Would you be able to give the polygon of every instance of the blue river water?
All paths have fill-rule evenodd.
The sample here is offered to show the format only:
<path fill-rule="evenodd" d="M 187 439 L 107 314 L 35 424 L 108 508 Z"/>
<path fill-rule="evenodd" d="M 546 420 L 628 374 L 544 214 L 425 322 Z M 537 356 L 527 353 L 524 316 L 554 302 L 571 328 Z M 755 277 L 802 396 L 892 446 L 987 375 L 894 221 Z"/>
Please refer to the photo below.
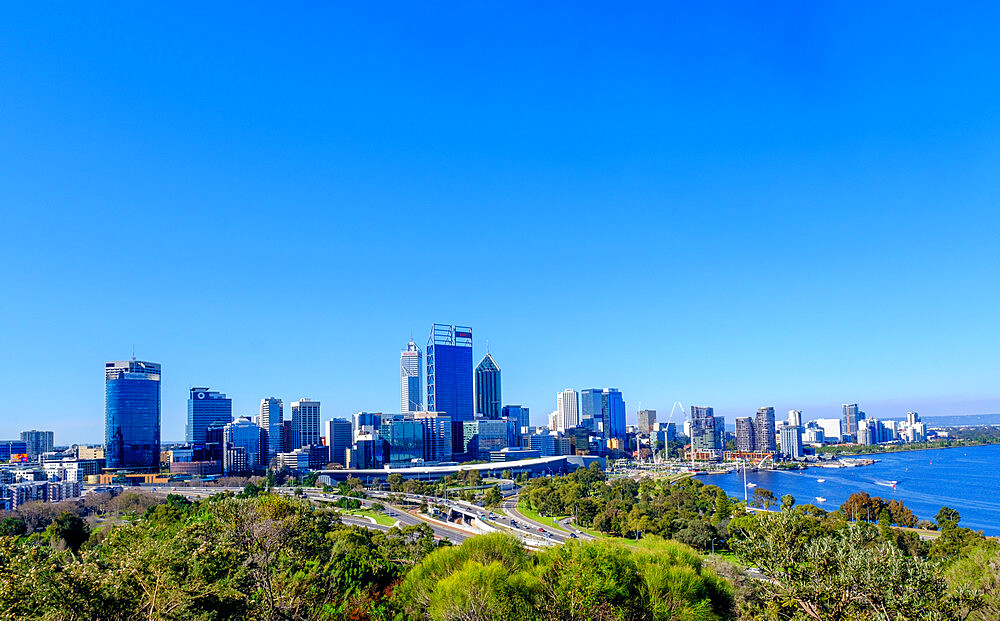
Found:
<path fill-rule="evenodd" d="M 982 531 L 987 535 L 1000 535 L 1000 445 L 978 446 L 879 454 L 868 456 L 881 461 L 872 465 L 838 469 L 815 467 L 797 471 L 747 472 L 747 481 L 772 491 L 777 498 L 790 493 L 798 504 L 813 504 L 830 511 L 836 510 L 854 492 L 861 491 L 887 499 L 899 499 L 921 519 L 933 519 L 942 505 L 958 510 L 961 517 L 960 525 Z M 731 496 L 740 499 L 744 497 L 743 472 L 730 474 L 697 476 L 704 483 L 719 486 Z M 889 481 L 897 481 L 895 490 Z M 817 497 L 826 498 L 825 502 L 818 501 Z M 753 487 L 746 491 L 752 496 Z"/>

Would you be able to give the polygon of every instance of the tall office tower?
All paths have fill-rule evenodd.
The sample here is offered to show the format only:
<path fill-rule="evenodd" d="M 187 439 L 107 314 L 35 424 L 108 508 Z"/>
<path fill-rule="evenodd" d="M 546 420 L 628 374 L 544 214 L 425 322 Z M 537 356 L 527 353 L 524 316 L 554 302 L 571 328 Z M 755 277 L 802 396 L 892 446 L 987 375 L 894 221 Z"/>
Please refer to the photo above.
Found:
<path fill-rule="evenodd" d="M 858 430 L 858 421 L 866 417 L 863 411 L 861 412 L 857 404 L 842 404 L 843 414 L 843 434 L 846 440 L 855 438 Z"/>
<path fill-rule="evenodd" d="M 913 411 L 908 411 L 906 414 L 906 419 L 907 425 L 912 426 L 921 421 L 918 413 Z M 22 432 L 22 440 L 23 438 L 23 434 Z"/>
<path fill-rule="evenodd" d="M 133 360 L 106 362 L 106 424 L 105 451 L 106 467 L 110 469 L 128 469 L 158 471 L 160 466 L 161 394 L 160 390 L 161 366 L 155 363 Z"/>
<path fill-rule="evenodd" d="M 502 417 L 507 419 L 516 421 L 517 433 L 521 433 L 522 428 L 530 426 L 530 412 L 528 407 L 524 407 L 520 405 L 504 405 L 501 411 Z"/>
<path fill-rule="evenodd" d="M 557 425 L 561 432 L 579 426 L 579 397 L 577 392 L 571 389 L 567 389 L 557 394 L 557 408 L 558 416 Z"/>
<path fill-rule="evenodd" d="M 551 431 L 558 431 L 560 426 L 559 417 L 559 411 L 552 411 L 549 415 L 547 428 Z"/>
<path fill-rule="evenodd" d="M 462 422 L 474 419 L 473 384 L 472 332 L 471 328 L 439 324 L 432 324 L 426 351 L 427 389 L 427 409 L 450 417 L 453 425 L 452 434 L 453 452 L 459 455 L 463 453 L 462 438 L 463 433 Z"/>
<path fill-rule="evenodd" d="M 626 413 L 625 404 L 622 394 L 618 389 L 612 388 L 607 388 L 602 391 L 602 406 L 601 410 L 603 425 L 603 435 L 606 441 L 616 439 L 624 442 L 626 436 L 626 423 L 625 425 Z"/>
<path fill-rule="evenodd" d="M 792 409 L 788 411 L 788 422 L 790 426 L 797 427 L 802 427 L 802 415 L 801 411 Z"/>
<path fill-rule="evenodd" d="M 330 457 L 329 459 L 331 463 L 337 463 L 347 467 L 347 450 L 353 444 L 354 436 L 354 431 L 352 422 L 345 419 L 332 419 L 325 422 L 324 427 L 324 434 L 327 448 L 329 446 Z"/>
<path fill-rule="evenodd" d="M 798 426 L 783 426 L 780 432 L 781 452 L 786 458 L 793 459 L 800 459 L 802 456 L 802 429 Z"/>
<path fill-rule="evenodd" d="M 215 423 L 227 423 L 232 421 L 232 402 L 224 393 L 210 391 L 208 387 L 191 387 L 188 402 L 186 434 L 185 438 L 186 442 L 202 444 L 206 442 L 206 431 L 209 426 Z"/>
<path fill-rule="evenodd" d="M 493 420 L 498 420 L 501 415 L 501 371 L 492 355 L 487 353 L 475 370 L 475 385 L 476 415 Z"/>
<path fill-rule="evenodd" d="M 754 423 L 754 450 L 757 452 L 775 452 L 776 448 L 775 435 L 774 407 L 761 407 L 757 411 Z"/>
<path fill-rule="evenodd" d="M 400 355 L 401 413 L 423 411 L 422 386 L 422 360 L 423 354 L 411 337 L 406 349 Z"/>
<path fill-rule="evenodd" d="M 596 432 L 601 430 L 602 420 L 602 404 L 603 398 L 601 389 L 585 389 L 580 392 L 579 411 L 579 426 L 584 427 Z"/>
<path fill-rule="evenodd" d="M 283 404 L 281 400 L 274 397 L 269 397 L 261 400 L 258 424 L 267 434 L 268 438 L 267 455 L 266 463 L 268 464 L 278 453 L 283 452 L 285 441 L 283 419 Z"/>
<path fill-rule="evenodd" d="M 229 474 L 251 472 L 259 470 L 262 465 L 261 459 L 262 451 L 261 440 L 262 436 L 261 428 L 248 417 L 240 417 L 235 420 L 225 424 L 223 432 L 223 472 Z"/>
<path fill-rule="evenodd" d="M 648 435 L 651 434 L 656 424 L 657 420 L 656 410 L 650 410 L 639 410 L 637 414 L 637 430 L 639 433 Z"/>
<path fill-rule="evenodd" d="M 383 418 L 380 428 L 379 435 L 384 443 L 383 459 L 385 464 L 392 466 L 409 465 L 412 461 L 424 458 L 424 425 L 419 421 L 413 419 L 393 418 Z"/>
<path fill-rule="evenodd" d="M 20 436 L 21 440 L 25 442 L 28 456 L 30 460 L 36 460 L 43 454 L 53 450 L 54 442 L 54 433 L 51 431 L 28 430 L 30 431 L 21 431 Z"/>
<path fill-rule="evenodd" d="M 291 404 L 292 424 L 293 434 L 295 439 L 293 449 L 305 446 L 320 444 L 321 431 L 320 412 L 320 402 L 303 398 Z"/>
<path fill-rule="evenodd" d="M 696 452 L 705 452 L 710 453 L 715 457 L 720 456 L 723 444 L 724 418 L 714 416 L 714 409 L 710 407 L 696 406 L 691 406 L 690 435 L 692 448 Z"/>
<path fill-rule="evenodd" d="M 749 417 L 739 417 L 735 419 L 736 445 L 737 451 L 748 453 L 755 451 L 755 437 L 753 420 Z"/>

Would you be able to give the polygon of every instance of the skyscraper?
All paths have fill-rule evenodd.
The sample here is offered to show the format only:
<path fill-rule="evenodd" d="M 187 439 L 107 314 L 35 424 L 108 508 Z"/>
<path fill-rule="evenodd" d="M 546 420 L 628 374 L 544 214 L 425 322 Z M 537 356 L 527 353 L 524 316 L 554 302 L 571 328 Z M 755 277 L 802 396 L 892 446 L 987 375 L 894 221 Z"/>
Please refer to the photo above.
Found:
<path fill-rule="evenodd" d="M 800 426 L 782 426 L 780 433 L 781 451 L 787 459 L 800 459 L 802 456 L 802 430 Z"/>
<path fill-rule="evenodd" d="M 642 434 L 650 434 L 653 430 L 656 424 L 657 420 L 656 410 L 647 410 L 639 410 L 637 414 L 637 431 Z"/>
<path fill-rule="evenodd" d="M 753 420 L 749 417 L 739 417 L 735 419 L 735 430 L 737 451 L 748 453 L 755 451 L 755 437 Z"/>
<path fill-rule="evenodd" d="M 426 351 L 427 385 L 427 410 L 449 416 L 453 425 L 452 434 L 453 452 L 460 455 L 464 449 L 462 439 L 463 431 L 462 422 L 474 419 L 473 387 L 472 328 L 438 324 L 432 324 Z"/>
<path fill-rule="evenodd" d="M 579 397 L 577 392 L 571 389 L 567 389 L 557 394 L 557 410 L 558 414 L 557 425 L 561 431 L 579 426 Z"/>
<path fill-rule="evenodd" d="M 283 420 L 283 404 L 281 400 L 274 397 L 269 397 L 261 400 L 258 424 L 268 435 L 267 464 L 279 453 L 283 451 L 285 442 Z"/>
<path fill-rule="evenodd" d="M 51 431 L 28 430 L 30 431 L 21 431 L 20 436 L 21 440 L 25 442 L 28 456 L 32 460 L 36 460 L 43 454 L 53 450 L 54 442 L 54 433 Z"/>
<path fill-rule="evenodd" d="M 105 456 L 107 468 L 158 471 L 160 463 L 161 400 L 160 393 L 161 366 L 155 363 L 133 360 L 106 362 L 106 419 Z"/>
<path fill-rule="evenodd" d="M 603 398 L 601 389 L 585 389 L 580 392 L 579 409 L 579 426 L 585 427 L 593 431 L 600 431 L 603 422 L 602 413 L 602 404 Z"/>
<path fill-rule="evenodd" d="M 801 411 L 792 409 L 788 411 L 788 421 L 790 426 L 798 427 L 802 427 L 802 415 Z"/>
<path fill-rule="evenodd" d="M 240 417 L 236 420 L 226 423 L 223 430 L 223 471 L 227 474 L 251 472 L 256 471 L 261 468 L 262 438 L 261 428 L 248 417 Z"/>
<path fill-rule="evenodd" d="M 602 391 L 602 406 L 603 434 L 606 441 L 618 439 L 617 440 L 624 441 L 626 437 L 626 415 L 625 404 L 622 394 L 618 389 L 612 388 L 607 388 Z"/>
<path fill-rule="evenodd" d="M 305 446 L 320 444 L 320 433 L 321 429 L 320 414 L 320 402 L 301 397 L 300 401 L 292 402 L 291 407 L 293 436 L 294 440 L 292 450 Z"/>
<path fill-rule="evenodd" d="M 722 440 L 724 436 L 724 418 L 715 416 L 713 407 L 691 406 L 690 435 L 692 448 L 697 453 L 708 453 L 715 458 L 719 457 L 723 446 Z"/>
<path fill-rule="evenodd" d="M 476 414 L 485 418 L 493 420 L 499 420 L 501 413 L 501 371 L 495 360 L 488 352 L 475 369 L 475 384 Z"/>
<path fill-rule="evenodd" d="M 858 428 L 858 420 L 865 418 L 864 412 L 861 412 L 857 404 L 842 404 L 843 414 L 843 433 L 845 441 L 856 439 Z"/>
<path fill-rule="evenodd" d="M 232 421 L 232 402 L 224 393 L 210 391 L 208 387 L 192 387 L 189 393 L 185 442 L 202 444 L 206 442 L 206 429 L 215 422 L 227 423 Z"/>
<path fill-rule="evenodd" d="M 352 422 L 345 419 L 339 419 L 335 418 L 325 422 L 325 436 L 326 444 L 329 448 L 330 458 L 330 462 L 340 464 L 347 467 L 347 449 L 351 447 L 354 438 Z"/>
<path fill-rule="evenodd" d="M 423 411 L 422 386 L 422 360 L 423 354 L 411 337 L 406 349 L 400 355 L 401 413 Z"/>
<path fill-rule="evenodd" d="M 761 407 L 757 411 L 754 423 L 754 450 L 757 452 L 775 452 L 776 448 L 775 435 L 774 407 Z"/>

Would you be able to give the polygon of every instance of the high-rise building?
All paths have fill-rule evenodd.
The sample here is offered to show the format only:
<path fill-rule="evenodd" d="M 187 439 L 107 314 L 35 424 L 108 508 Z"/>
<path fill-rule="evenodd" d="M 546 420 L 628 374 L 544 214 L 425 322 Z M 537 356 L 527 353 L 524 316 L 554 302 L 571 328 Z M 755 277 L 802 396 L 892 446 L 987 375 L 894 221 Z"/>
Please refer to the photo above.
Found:
<path fill-rule="evenodd" d="M 262 439 L 262 429 L 248 417 L 240 417 L 235 420 L 225 424 L 223 434 L 224 449 L 223 454 L 223 473 L 230 474 L 252 472 L 261 469 Z"/>
<path fill-rule="evenodd" d="M 329 462 L 336 463 L 348 467 L 347 456 L 347 451 L 351 446 L 354 440 L 354 431 L 352 422 L 346 419 L 335 418 L 325 422 L 324 427 L 324 434 L 326 445 L 329 449 Z"/>
<path fill-rule="evenodd" d="M 475 386 L 476 414 L 486 419 L 499 420 L 501 413 L 501 371 L 495 360 L 488 352 L 475 369 Z"/>
<path fill-rule="evenodd" d="M 409 465 L 413 460 L 424 460 L 424 426 L 419 420 L 399 418 L 383 418 L 379 434 L 384 443 L 384 451 L 383 455 L 384 463 L 393 466 Z"/>
<path fill-rule="evenodd" d="M 736 445 L 737 451 L 748 453 L 755 451 L 755 437 L 753 420 L 749 417 L 739 417 L 735 419 L 735 425 Z"/>
<path fill-rule="evenodd" d="M 775 435 L 774 407 L 761 407 L 757 411 L 754 423 L 754 450 L 757 452 L 775 452 L 776 448 Z"/>
<path fill-rule="evenodd" d="M 320 402 L 302 398 L 291 405 L 293 442 L 291 446 L 291 450 L 305 446 L 320 444 L 321 431 L 320 412 Z"/>
<path fill-rule="evenodd" d="M 224 393 L 210 391 L 208 387 L 191 387 L 188 402 L 186 434 L 185 438 L 186 442 L 202 444 L 206 441 L 206 429 L 214 423 L 227 423 L 232 421 L 232 402 Z"/>
<path fill-rule="evenodd" d="M 54 442 L 54 433 L 50 431 L 29 430 L 20 432 L 20 439 L 25 442 L 29 459 L 36 460 L 43 454 L 53 450 Z"/>
<path fill-rule="evenodd" d="M 915 425 L 916 423 L 920 422 L 920 418 L 918 413 L 914 411 L 908 411 L 906 414 L 906 421 L 907 425 Z M 22 438 L 23 440 L 23 433 Z"/>
<path fill-rule="evenodd" d="M 353 440 L 363 435 L 378 432 L 381 425 L 382 417 L 382 413 L 360 412 L 353 415 Z"/>
<path fill-rule="evenodd" d="M 842 442 L 843 437 L 843 421 L 839 418 L 820 418 L 810 421 L 821 427 L 824 433 L 825 442 L 836 443 Z"/>
<path fill-rule="evenodd" d="M 690 434 L 691 444 L 695 453 L 706 453 L 715 458 L 721 457 L 721 452 L 723 448 L 724 430 L 724 417 L 715 417 L 713 407 L 691 406 Z"/>
<path fill-rule="evenodd" d="M 781 428 L 780 433 L 781 452 L 787 459 L 799 459 L 803 456 L 802 447 L 802 427 L 787 425 Z"/>
<path fill-rule="evenodd" d="M 580 392 L 579 409 L 579 426 L 584 427 L 592 431 L 597 432 L 602 430 L 603 418 L 602 411 L 603 389 L 585 389 Z"/>
<path fill-rule="evenodd" d="M 454 453 L 453 448 L 455 442 L 452 435 L 455 428 L 450 417 L 438 412 L 419 412 L 413 414 L 414 418 L 424 426 L 424 450 L 423 459 L 428 462 L 434 462 L 451 461 Z M 465 454 L 464 433 L 460 432 L 458 443 L 461 447 L 460 453 Z M 461 424 L 457 428 L 464 430 Z"/>
<path fill-rule="evenodd" d="M 274 397 L 269 397 L 261 400 L 259 417 L 257 423 L 267 434 L 268 439 L 267 448 L 267 464 L 279 453 L 283 452 L 286 441 L 284 430 L 283 405 L 282 400 Z"/>
<path fill-rule="evenodd" d="M 14 456 L 25 456 L 21 459 L 28 457 L 28 449 L 27 442 L 23 440 L 0 440 L 0 463 L 6 463 L 17 458 Z"/>
<path fill-rule="evenodd" d="M 626 409 L 622 394 L 618 389 L 612 388 L 602 390 L 602 408 L 603 434 L 606 441 L 615 440 L 622 442 L 626 439 Z"/>
<path fill-rule="evenodd" d="M 403 413 L 423 411 L 422 389 L 422 360 L 423 354 L 411 337 L 406 349 L 401 353 L 400 362 L 401 410 Z"/>
<path fill-rule="evenodd" d="M 571 389 L 567 389 L 557 394 L 557 426 L 559 431 L 564 431 L 578 426 L 580 418 L 579 415 L 579 397 L 577 392 Z"/>
<path fill-rule="evenodd" d="M 452 433 L 453 453 L 460 455 L 464 449 L 462 438 L 462 422 L 474 419 L 473 388 L 472 328 L 438 324 L 432 324 L 426 351 L 427 387 L 427 409 L 449 417 L 453 425 Z"/>
<path fill-rule="evenodd" d="M 802 427 L 802 415 L 801 411 L 792 409 L 788 411 L 788 422 L 790 426 L 798 427 Z"/>
<path fill-rule="evenodd" d="M 105 456 L 107 468 L 158 471 L 160 464 L 161 399 L 160 387 L 161 365 L 155 363 L 133 360 L 106 362 L 106 417 Z"/>
<path fill-rule="evenodd" d="M 473 421 L 463 422 L 463 439 L 466 445 L 466 452 L 478 460 L 489 460 L 491 452 L 509 447 L 508 421 L 487 419 L 478 419 Z"/>
<path fill-rule="evenodd" d="M 637 431 L 641 434 L 651 434 L 656 424 L 657 420 L 656 410 L 639 410 L 637 414 Z"/>
<path fill-rule="evenodd" d="M 523 428 L 530 426 L 530 415 L 529 408 L 518 405 L 507 405 L 502 407 L 502 417 L 511 420 L 517 421 L 516 424 L 518 433 L 520 433 Z"/>
<path fill-rule="evenodd" d="M 842 404 L 843 414 L 843 434 L 846 440 L 855 440 L 858 428 L 858 421 L 865 418 L 865 413 L 859 410 L 858 404 Z"/>

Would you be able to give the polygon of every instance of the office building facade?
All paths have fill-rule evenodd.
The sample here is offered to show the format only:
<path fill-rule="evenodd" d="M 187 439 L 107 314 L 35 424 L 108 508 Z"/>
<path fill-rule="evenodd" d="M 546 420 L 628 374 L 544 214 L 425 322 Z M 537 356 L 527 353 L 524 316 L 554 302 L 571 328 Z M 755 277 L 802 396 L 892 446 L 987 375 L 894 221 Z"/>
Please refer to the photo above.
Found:
<path fill-rule="evenodd" d="M 305 446 L 319 445 L 321 436 L 321 423 L 320 402 L 304 398 L 291 403 L 292 427 L 293 441 L 289 446 L 291 450 Z"/>
<path fill-rule="evenodd" d="M 692 449 L 697 454 L 705 454 L 712 458 L 720 458 L 724 443 L 724 417 L 715 417 L 713 407 L 691 406 L 690 435 Z"/>
<path fill-rule="evenodd" d="M 241 417 L 223 426 L 223 442 L 224 446 L 223 459 L 223 470 L 225 474 L 240 474 L 259 471 L 264 465 L 262 460 L 263 436 L 261 428 L 248 417 Z"/>
<path fill-rule="evenodd" d="M 557 394 L 557 427 L 559 431 L 563 431 L 577 427 L 580 421 L 579 408 L 579 395 L 575 390 L 567 389 Z"/>
<path fill-rule="evenodd" d="M 475 398 L 476 414 L 484 419 L 498 420 L 501 415 L 501 372 L 500 368 L 491 354 L 487 353 L 477 366 L 474 373 L 475 385 Z"/>
<path fill-rule="evenodd" d="M 422 377 L 423 355 L 416 343 L 411 339 L 400 357 L 400 380 L 401 402 L 401 413 L 423 411 L 423 403 L 422 388 L 423 384 Z"/>
<path fill-rule="evenodd" d="M 637 414 L 637 432 L 641 434 L 647 435 L 651 434 L 654 429 L 657 422 L 657 417 L 656 410 L 639 410 Z"/>
<path fill-rule="evenodd" d="M 110 469 L 130 469 L 140 471 L 158 471 L 160 466 L 161 392 L 161 367 L 158 363 L 133 360 L 109 362 L 105 366 L 106 392 L 105 412 L 106 416 L 105 451 L 106 467 Z"/>
<path fill-rule="evenodd" d="M 601 409 L 603 425 L 603 434 L 606 441 L 616 440 L 623 443 L 626 437 L 626 409 L 622 394 L 618 389 L 612 388 L 602 390 L 602 405 Z"/>
<path fill-rule="evenodd" d="M 204 443 L 208 427 L 217 423 L 227 423 L 232 421 L 232 402 L 224 393 L 210 391 L 208 387 L 191 387 L 189 394 L 185 440 L 189 443 Z"/>
<path fill-rule="evenodd" d="M 845 441 L 851 441 L 856 440 L 858 428 L 858 422 L 865 417 L 865 413 L 861 411 L 856 403 L 854 404 L 842 404 L 842 439 Z"/>
<path fill-rule="evenodd" d="M 283 419 L 283 405 L 282 400 L 274 397 L 268 397 L 261 400 L 258 424 L 267 434 L 267 463 L 274 459 L 278 453 L 283 452 L 285 443 Z"/>
<path fill-rule="evenodd" d="M 324 427 L 324 436 L 327 448 L 329 446 L 329 462 L 349 467 L 347 456 L 348 450 L 352 445 L 354 441 L 354 426 L 351 421 L 344 419 L 332 419 L 325 422 Z"/>
<path fill-rule="evenodd" d="M 737 417 L 735 421 L 736 448 L 738 452 L 749 453 L 754 452 L 756 446 L 753 420 L 749 417 Z"/>
<path fill-rule="evenodd" d="M 427 410 L 450 417 L 454 426 L 452 431 L 453 453 L 459 454 L 463 453 L 462 431 L 462 423 L 474 419 L 473 384 L 472 328 L 433 323 L 426 350 L 427 396 Z"/>
<path fill-rule="evenodd" d="M 580 392 L 579 399 L 579 421 L 578 426 L 584 427 L 595 432 L 602 431 L 603 417 L 602 413 L 603 389 L 585 389 Z"/>
<path fill-rule="evenodd" d="M 20 433 L 21 440 L 25 442 L 27 453 L 30 460 L 37 460 L 45 453 L 52 451 L 54 446 L 54 433 L 50 431 L 27 430 Z"/>
<path fill-rule="evenodd" d="M 786 425 L 781 428 L 780 433 L 781 453 L 788 459 L 801 459 L 803 455 L 802 446 L 802 427 Z"/>

